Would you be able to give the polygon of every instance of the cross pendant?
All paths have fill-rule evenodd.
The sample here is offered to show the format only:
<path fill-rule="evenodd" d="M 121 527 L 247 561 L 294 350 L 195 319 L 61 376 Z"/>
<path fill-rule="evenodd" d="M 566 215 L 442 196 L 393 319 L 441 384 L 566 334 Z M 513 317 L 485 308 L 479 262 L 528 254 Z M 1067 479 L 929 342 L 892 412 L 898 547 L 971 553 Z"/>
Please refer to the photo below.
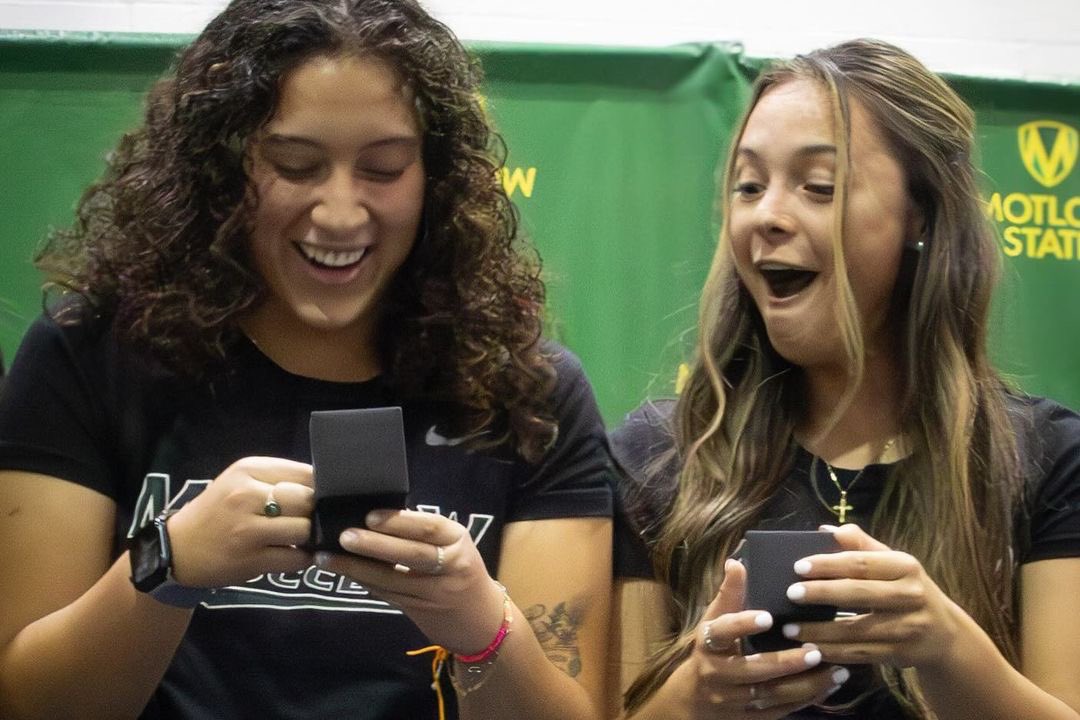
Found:
<path fill-rule="evenodd" d="M 847 494 L 847 490 L 841 490 L 839 504 L 831 507 L 831 508 L 838 517 L 838 521 L 842 524 L 846 522 L 846 515 L 848 511 L 854 510 L 854 507 L 848 504 L 846 498 Z"/>

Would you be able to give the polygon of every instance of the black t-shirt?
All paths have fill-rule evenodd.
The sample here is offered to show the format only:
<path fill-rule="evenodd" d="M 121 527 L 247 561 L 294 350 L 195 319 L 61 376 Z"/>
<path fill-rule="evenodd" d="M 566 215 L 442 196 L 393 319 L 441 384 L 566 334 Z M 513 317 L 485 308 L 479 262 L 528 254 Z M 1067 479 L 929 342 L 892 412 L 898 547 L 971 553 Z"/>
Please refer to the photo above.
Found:
<path fill-rule="evenodd" d="M 1024 534 L 1017 538 L 1020 561 L 1024 563 L 1045 559 L 1080 556 L 1080 416 L 1049 399 L 1010 396 L 1009 403 L 1027 479 Z M 679 464 L 673 453 L 671 422 L 674 401 L 666 400 L 646 404 L 633 411 L 611 435 L 612 451 L 623 470 L 617 500 L 626 516 L 616 521 L 615 572 L 620 577 L 654 578 L 648 548 L 675 496 Z M 813 530 L 822 524 L 836 524 L 837 520 L 827 506 L 837 502 L 839 493 L 828 478 L 823 463 L 814 463 L 812 454 L 797 447 L 791 472 L 781 490 L 767 503 L 754 530 Z M 867 526 L 882 493 L 891 466 L 872 463 L 855 479 L 856 471 L 838 470 L 846 476 L 838 478 L 848 491 L 849 521 Z M 882 689 L 866 697 L 847 717 L 881 720 L 901 720 L 907 716 L 887 691 Z M 869 666 L 852 666 L 852 678 L 829 701 L 841 704 L 860 695 L 873 679 Z M 790 716 L 801 720 L 835 718 L 837 714 L 810 708 Z"/>
<path fill-rule="evenodd" d="M 310 462 L 308 426 L 310 411 L 402 405 L 410 479 L 409 508 L 447 516 L 467 526 L 492 574 L 498 566 L 501 533 L 507 522 L 563 517 L 610 517 L 612 512 L 610 455 L 592 392 L 576 358 L 554 345 L 558 378 L 552 404 L 559 430 L 556 444 L 540 462 L 530 466 L 508 447 L 469 452 L 445 434 L 454 408 L 439 403 L 401 402 L 381 379 L 357 383 L 326 382 L 293 375 L 279 368 L 250 343 L 239 343 L 225 370 L 198 386 L 182 385 L 166 373 L 152 371 L 96 322 L 65 326 L 40 318 L 25 337 L 0 398 L 0 468 L 42 473 L 87 486 L 116 500 L 115 556 L 140 524 L 167 506 L 179 507 L 203 490 L 225 467 L 243 456 L 264 455 Z M 197 610 L 174 659 L 142 718 L 437 718 L 436 699 L 431 686 L 431 655 L 406 656 L 406 651 L 430 644 L 405 616 L 346 578 L 313 567 L 303 572 L 266 575 L 218 591 Z M 445 687 L 450 717 L 456 717 L 453 691 Z"/>

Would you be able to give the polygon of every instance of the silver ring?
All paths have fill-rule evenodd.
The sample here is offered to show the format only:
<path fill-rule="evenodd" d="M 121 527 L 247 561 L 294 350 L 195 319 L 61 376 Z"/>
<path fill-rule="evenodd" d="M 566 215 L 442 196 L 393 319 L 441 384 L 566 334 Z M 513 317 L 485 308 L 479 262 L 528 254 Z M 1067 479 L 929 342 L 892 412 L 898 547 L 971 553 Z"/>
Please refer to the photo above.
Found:
<path fill-rule="evenodd" d="M 434 575 L 441 574 L 444 569 L 445 557 L 445 550 L 443 546 L 437 545 L 436 548 L 436 561 L 434 566 L 430 573 Z"/>
<path fill-rule="evenodd" d="M 711 634 L 711 627 L 712 621 L 704 623 L 702 633 L 703 643 L 708 650 L 715 653 L 723 651 L 723 648 L 716 647 L 713 643 L 713 638 Z"/>
<path fill-rule="evenodd" d="M 277 517 L 281 515 L 282 511 L 281 506 L 273 499 L 273 491 L 271 490 L 263 507 L 263 514 L 267 517 Z"/>

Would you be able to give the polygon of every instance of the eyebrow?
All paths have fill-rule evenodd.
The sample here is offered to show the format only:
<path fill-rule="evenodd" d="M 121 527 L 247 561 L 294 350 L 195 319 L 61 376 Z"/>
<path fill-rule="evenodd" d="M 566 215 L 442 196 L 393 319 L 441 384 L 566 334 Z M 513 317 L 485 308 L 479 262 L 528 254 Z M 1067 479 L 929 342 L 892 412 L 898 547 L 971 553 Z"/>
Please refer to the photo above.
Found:
<path fill-rule="evenodd" d="M 264 138 L 262 142 L 274 146 L 301 145 L 318 149 L 323 147 L 322 143 L 306 137 L 275 133 L 271 133 Z M 401 135 L 403 136 L 393 136 L 381 139 L 364 146 L 364 150 L 386 146 L 400 145 L 411 146 L 417 146 L 421 143 L 418 137 Z"/>
<path fill-rule="evenodd" d="M 308 138 L 278 134 L 271 134 L 262 138 L 261 144 L 274 146 L 295 145 L 300 145 L 309 146 L 315 148 L 320 147 L 320 144 Z"/>
<path fill-rule="evenodd" d="M 800 158 L 823 154 L 836 154 L 837 150 L 836 146 L 828 143 L 822 143 L 803 146 L 795 151 L 795 156 Z M 737 150 L 737 155 L 746 156 L 753 160 L 761 161 L 761 155 L 753 149 L 745 146 L 740 146 Z"/>

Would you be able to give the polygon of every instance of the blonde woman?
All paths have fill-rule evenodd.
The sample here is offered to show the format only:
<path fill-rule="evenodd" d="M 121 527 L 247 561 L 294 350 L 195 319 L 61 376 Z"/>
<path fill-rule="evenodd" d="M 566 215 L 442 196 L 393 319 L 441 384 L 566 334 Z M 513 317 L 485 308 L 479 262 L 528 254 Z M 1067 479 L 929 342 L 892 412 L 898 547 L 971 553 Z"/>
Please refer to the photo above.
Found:
<path fill-rule="evenodd" d="M 613 436 L 616 453 L 627 470 L 626 499 L 649 559 L 620 584 L 621 646 L 627 715 L 636 718 L 777 718 L 784 717 L 1077 719 L 1080 713 L 1080 417 L 1055 403 L 1015 393 L 995 374 L 986 353 L 987 314 L 999 263 L 995 239 L 983 218 L 972 161 L 974 114 L 945 83 L 904 51 L 885 43 L 861 40 L 810 53 L 761 74 L 726 165 L 721 239 L 701 301 L 698 357 L 678 402 L 641 407 Z M 834 604 L 852 613 L 830 622 L 784 623 L 745 603 L 747 569 L 730 557 L 747 529 L 819 529 L 832 532 L 842 552 L 801 558 L 792 569 L 801 577 L 786 590 L 793 603 Z M 744 654 L 748 639 L 771 628 L 793 641 L 787 650 Z"/>

